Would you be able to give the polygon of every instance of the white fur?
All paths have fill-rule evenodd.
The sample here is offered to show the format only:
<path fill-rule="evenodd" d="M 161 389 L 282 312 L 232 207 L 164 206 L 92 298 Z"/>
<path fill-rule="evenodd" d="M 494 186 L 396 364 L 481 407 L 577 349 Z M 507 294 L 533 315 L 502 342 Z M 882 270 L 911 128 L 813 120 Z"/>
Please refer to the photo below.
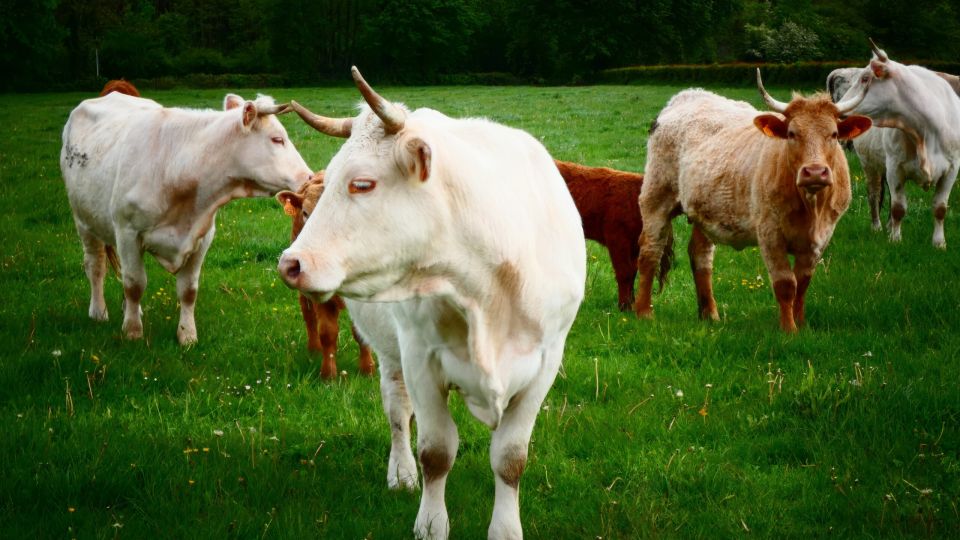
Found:
<path fill-rule="evenodd" d="M 526 133 L 479 119 L 454 120 L 427 108 L 408 113 L 404 129 L 396 135 L 384 135 L 382 122 L 365 107 L 354 121 L 352 135 L 327 167 L 325 190 L 304 229 L 281 259 L 281 270 L 296 259 L 302 272 L 294 286 L 321 297 L 335 292 L 349 298 L 375 302 L 394 319 L 391 327 L 369 322 L 353 302 L 349 307 L 357 325 L 370 342 L 397 343 L 403 378 L 417 421 L 419 455 L 446 454 L 452 464 L 459 438 L 446 404 L 450 387 L 458 388 L 473 415 L 494 430 L 490 456 L 495 473 L 525 457 L 537 412 L 559 369 L 566 337 L 583 296 L 585 277 L 585 243 L 578 213 L 562 179 L 546 149 Z M 414 533 L 421 538 L 446 538 L 450 528 L 443 495 L 448 468 L 434 478 L 426 478 Z M 492 538 L 521 538 L 518 490 L 496 474 L 495 505 L 489 533 Z M 406 144 L 419 138 L 429 146 L 432 156 L 428 178 L 422 182 L 416 158 Z M 354 178 L 376 178 L 378 187 L 368 194 L 348 194 L 348 184 Z M 395 439 L 389 466 L 407 463 Z M 388 417 L 399 405 L 385 401 Z"/>
<path fill-rule="evenodd" d="M 288 138 L 282 124 L 272 115 L 262 116 L 250 125 L 243 126 L 241 105 L 224 111 L 165 108 L 151 100 L 115 93 L 100 98 L 86 100 L 73 110 L 64 129 L 60 163 L 77 230 L 84 245 L 85 267 L 91 286 L 90 317 L 101 321 L 107 318 L 102 285 L 105 272 L 104 246 L 115 246 L 121 264 L 125 293 L 124 332 L 131 339 L 142 337 L 140 298 L 131 298 L 127 291 L 146 289 L 143 251 L 151 252 L 165 269 L 177 275 L 177 288 L 182 307 L 178 335 L 181 344 L 195 343 L 194 303 L 184 299 L 195 297 L 203 258 L 214 236 L 216 211 L 224 204 L 237 197 L 264 195 L 284 189 L 294 189 L 307 180 L 311 172 Z M 273 105 L 272 98 L 262 96 L 252 103 L 256 108 Z M 271 142 L 272 137 L 283 137 L 284 145 Z"/>

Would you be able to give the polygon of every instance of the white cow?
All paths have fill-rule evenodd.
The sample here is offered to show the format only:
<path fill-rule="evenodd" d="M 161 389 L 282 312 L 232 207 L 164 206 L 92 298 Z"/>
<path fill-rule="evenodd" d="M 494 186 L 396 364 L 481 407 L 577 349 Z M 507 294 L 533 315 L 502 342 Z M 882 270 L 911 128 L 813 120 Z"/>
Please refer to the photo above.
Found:
<path fill-rule="evenodd" d="M 886 180 L 886 155 L 885 146 L 889 146 L 897 153 L 895 160 L 902 161 L 914 158 L 902 153 L 911 151 L 909 147 L 898 144 L 903 140 L 899 134 L 893 133 L 897 128 L 878 128 L 870 130 L 851 142 L 865 175 L 868 198 L 871 214 L 872 228 L 876 231 L 881 230 L 880 212 L 883 196 L 883 187 Z M 827 88 L 833 100 L 839 102 L 848 90 L 860 77 L 863 68 L 839 68 L 829 74 L 827 80 Z M 947 81 L 956 94 L 960 95 L 960 80 L 957 76 L 941 72 L 933 73 Z M 909 178 L 926 190 L 931 186 L 932 178 Z M 890 186 L 890 192 L 894 191 L 895 186 Z M 885 134 L 888 139 L 885 145 Z M 889 178 L 896 180 L 895 176 Z"/>
<path fill-rule="evenodd" d="M 914 178 L 922 185 L 936 185 L 933 199 L 934 229 L 932 242 L 935 247 L 945 250 L 944 223 L 949 195 L 960 169 L 960 98 L 951 85 L 943 76 L 920 66 L 900 64 L 892 60 L 871 41 L 874 55 L 869 65 L 861 70 L 858 78 L 845 95 L 844 99 L 869 87 L 870 91 L 854 112 L 868 116 L 873 119 L 876 126 L 900 128 L 883 132 L 883 140 L 887 183 L 891 193 L 890 239 L 897 242 L 901 240 L 900 224 L 906 213 L 907 202 L 904 190 L 906 178 Z"/>
<path fill-rule="evenodd" d="M 114 262 L 118 254 L 124 290 L 124 334 L 129 339 L 142 338 L 141 303 L 147 280 L 143 259 L 144 251 L 151 253 L 164 268 L 177 276 L 177 291 L 181 308 L 177 335 L 181 345 L 197 342 L 194 309 L 201 265 L 214 236 L 216 211 L 232 199 L 268 195 L 284 189 L 296 189 L 312 174 L 274 114 L 285 111 L 287 106 L 277 106 L 267 95 L 250 102 L 230 93 L 224 100 L 224 111 L 166 108 L 151 100 L 115 93 L 84 101 L 72 111 L 64 129 L 60 162 L 66 189 L 84 251 L 84 268 L 91 285 L 90 318 L 103 321 L 108 318 L 103 289 L 107 258 Z"/>
<path fill-rule="evenodd" d="M 450 527 L 444 500 L 445 482 L 457 452 L 458 433 L 446 404 L 451 387 L 459 390 L 472 414 L 493 430 L 489 459 L 495 475 L 495 503 L 488 533 L 491 538 L 522 538 L 519 510 L 519 481 L 526 463 L 529 441 L 539 408 L 560 367 L 565 340 L 583 297 L 585 281 L 585 242 L 579 215 L 563 180 L 546 149 L 527 133 L 480 119 L 453 119 L 428 108 L 411 112 L 376 95 L 354 68 L 353 77 L 368 104 L 355 119 L 320 118 L 292 103 L 310 124 L 328 134 L 350 137 L 326 168 L 326 189 L 297 240 L 283 254 L 278 268 L 285 282 L 321 300 L 335 293 L 358 300 L 381 303 L 380 326 L 366 322 L 363 306 L 348 305 L 359 329 L 380 354 L 385 405 L 395 435 L 390 464 L 391 485 L 415 483 L 417 474 L 397 443 L 402 434 L 392 420 L 394 409 L 400 425 L 409 424 L 409 406 L 403 410 L 404 385 L 417 420 L 417 449 L 423 476 L 423 493 L 414 531 L 420 538 L 446 538 Z M 379 343 L 396 343 L 400 362 L 384 356 Z"/>

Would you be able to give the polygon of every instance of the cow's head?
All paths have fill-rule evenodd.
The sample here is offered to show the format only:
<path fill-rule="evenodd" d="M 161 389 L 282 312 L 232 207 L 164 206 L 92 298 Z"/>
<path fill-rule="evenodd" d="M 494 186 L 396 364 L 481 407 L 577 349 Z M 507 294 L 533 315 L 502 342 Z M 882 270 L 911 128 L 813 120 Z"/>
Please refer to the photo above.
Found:
<path fill-rule="evenodd" d="M 301 186 L 299 190 L 295 192 L 285 190 L 277 193 L 276 198 L 282 206 L 285 213 L 292 218 L 292 236 L 297 238 L 307 219 L 313 211 L 324 188 L 324 172 L 320 171 L 312 176 L 309 181 Z"/>
<path fill-rule="evenodd" d="M 275 116 L 291 110 L 288 104 L 278 105 L 268 96 L 259 95 L 255 101 L 246 101 L 236 94 L 227 94 L 224 100 L 224 110 L 230 113 L 234 126 L 226 143 L 218 146 L 218 150 L 231 153 L 230 177 L 250 181 L 256 186 L 256 190 L 272 194 L 284 189 L 297 189 L 310 178 L 311 171 L 289 138 L 285 129 Z"/>
<path fill-rule="evenodd" d="M 424 118 L 439 113 L 422 109 L 411 114 L 405 107 L 385 100 L 370 87 L 354 66 L 352 76 L 366 103 L 357 117 L 334 119 L 313 114 L 295 102 L 291 104 L 306 122 L 324 134 L 349 138 L 326 168 L 324 193 L 298 238 L 282 255 L 278 269 L 288 285 L 321 299 L 335 292 L 354 298 L 377 300 L 397 300 L 425 293 L 430 286 L 429 270 L 436 262 L 431 255 L 437 249 L 436 244 L 448 229 L 450 204 L 442 204 L 444 189 L 435 174 L 431 139 Z"/>
<path fill-rule="evenodd" d="M 789 170 L 796 171 L 796 186 L 811 195 L 833 184 L 833 174 L 830 167 L 837 152 L 842 152 L 839 142 L 855 138 L 871 127 L 871 120 L 863 116 L 850 116 L 840 121 L 841 116 L 853 109 L 863 98 L 865 92 L 836 104 L 831 101 L 830 97 L 822 93 L 807 99 L 796 94 L 789 104 L 777 101 L 764 89 L 758 68 L 757 73 L 758 89 L 771 110 L 781 114 L 783 118 L 774 114 L 763 114 L 754 118 L 754 123 L 766 136 L 785 140 Z"/>

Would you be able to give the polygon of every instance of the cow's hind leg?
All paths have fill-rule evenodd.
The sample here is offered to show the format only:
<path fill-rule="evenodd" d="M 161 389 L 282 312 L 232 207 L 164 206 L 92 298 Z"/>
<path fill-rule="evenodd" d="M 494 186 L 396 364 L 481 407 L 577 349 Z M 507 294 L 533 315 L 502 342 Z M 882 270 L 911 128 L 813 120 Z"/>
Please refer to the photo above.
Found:
<path fill-rule="evenodd" d="M 91 319 L 98 321 L 108 321 L 108 312 L 104 296 L 104 283 L 106 272 L 106 257 L 105 244 L 90 233 L 78 225 L 78 232 L 84 249 L 84 269 L 90 284 L 91 294 L 88 314 Z"/>
<path fill-rule="evenodd" d="M 621 235 L 611 239 L 609 234 L 607 246 L 615 274 L 618 290 L 618 306 L 621 311 L 630 311 L 633 302 L 634 292 L 634 284 L 637 273 L 637 265 L 636 246 L 639 239 L 626 237 Z"/>
<path fill-rule="evenodd" d="M 880 208 L 882 203 L 883 195 L 884 176 L 883 171 L 869 170 L 871 171 L 865 171 L 867 194 L 871 217 L 871 226 L 873 231 L 882 231 L 882 226 L 880 216 Z"/>
<path fill-rule="evenodd" d="M 946 244 L 944 232 L 944 222 L 947 212 L 949 195 L 956 180 L 958 171 L 955 167 L 938 181 L 933 201 L 934 229 L 932 241 L 934 247 L 940 249 L 946 249 Z"/>
<path fill-rule="evenodd" d="M 197 251 L 188 258 L 184 264 L 177 272 L 177 292 L 180 305 L 180 316 L 177 332 L 178 342 L 184 346 L 193 344 L 197 342 L 197 333 L 194 313 L 199 284 L 199 278 L 204 258 L 213 240 L 215 229 L 212 227 L 203 238 Z"/>
<path fill-rule="evenodd" d="M 519 505 L 519 484 L 527 462 L 529 442 L 535 422 L 543 401 L 556 376 L 562 356 L 564 339 L 560 339 L 559 344 L 547 350 L 544 356 L 544 367 L 527 388 L 513 398 L 504 413 L 496 430 L 491 434 L 490 461 L 495 476 L 495 500 L 492 518 L 488 531 L 488 539 L 519 539 L 523 537 Z"/>
<path fill-rule="evenodd" d="M 675 196 L 670 189 L 655 190 L 652 184 L 648 183 L 640 198 L 640 207 L 644 222 L 643 230 L 639 239 L 640 254 L 637 262 L 638 274 L 637 295 L 634 307 L 637 316 L 641 318 L 652 318 L 652 287 L 662 256 L 672 232 L 671 219 L 680 212 L 676 207 Z"/>
<path fill-rule="evenodd" d="M 688 253 L 697 293 L 698 313 L 701 320 L 720 320 L 712 289 L 712 272 L 715 246 L 698 227 L 694 226 L 691 239 L 688 245 Z"/>
<path fill-rule="evenodd" d="M 340 310 L 335 298 L 321 304 L 315 304 L 318 317 L 319 333 L 323 354 L 321 369 L 321 378 L 330 379 L 336 377 L 337 373 L 336 354 L 338 345 L 339 329 L 339 323 L 338 319 Z"/>
<path fill-rule="evenodd" d="M 890 217 L 888 222 L 889 236 L 890 241 L 897 243 L 901 241 L 901 223 L 907 212 L 907 199 L 905 194 L 904 177 L 897 167 L 891 167 L 888 163 L 887 176 L 887 183 L 890 194 Z"/>
<path fill-rule="evenodd" d="M 412 452 L 411 443 L 411 422 L 413 415 L 413 409 L 406 388 L 399 358 L 384 353 L 380 359 L 380 385 L 383 407 L 391 430 L 391 448 L 389 456 L 387 472 L 387 482 L 390 490 L 403 489 L 412 491 L 418 488 L 418 476 L 417 465 Z"/>
<path fill-rule="evenodd" d="M 359 349 L 359 356 L 358 365 L 360 373 L 364 375 L 372 375 L 376 367 L 371 348 L 357 330 L 355 326 L 351 324 L 351 331 Z"/>
<path fill-rule="evenodd" d="M 117 252 L 120 262 L 124 294 L 124 317 L 122 329 L 126 338 L 132 340 L 142 338 L 143 334 L 141 300 L 147 284 L 147 276 L 143 260 L 143 256 L 137 231 L 120 230 L 117 236 Z"/>

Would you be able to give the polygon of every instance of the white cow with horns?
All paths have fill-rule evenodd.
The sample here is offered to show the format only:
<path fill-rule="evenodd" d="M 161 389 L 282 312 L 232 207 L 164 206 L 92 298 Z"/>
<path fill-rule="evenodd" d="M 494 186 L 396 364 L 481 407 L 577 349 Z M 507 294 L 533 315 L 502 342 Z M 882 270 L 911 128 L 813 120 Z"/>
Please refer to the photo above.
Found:
<path fill-rule="evenodd" d="M 934 185 L 933 209 L 934 225 L 932 243 L 935 248 L 945 249 L 944 221 L 947 211 L 948 199 L 960 168 L 960 99 L 948 77 L 920 66 L 901 64 L 892 60 L 871 40 L 873 58 L 850 87 L 843 99 L 869 89 L 869 93 L 853 112 L 870 117 L 876 126 L 899 129 L 884 131 L 882 138 L 887 182 L 891 196 L 890 240 L 897 242 L 901 240 L 901 222 L 908 210 L 905 189 L 906 178 L 913 178 L 921 185 Z"/>
<path fill-rule="evenodd" d="M 142 254 L 149 251 L 166 270 L 176 274 L 180 316 L 177 334 L 181 345 L 197 342 L 194 311 L 201 265 L 214 237 L 216 210 L 234 198 L 270 195 L 284 189 L 296 189 L 312 175 L 275 115 L 290 110 L 288 105 L 277 106 L 271 97 L 261 96 L 254 102 L 229 93 L 224 100 L 224 111 L 165 108 L 154 101 L 115 92 L 99 98 L 85 100 L 72 111 L 64 129 L 60 164 L 78 233 L 83 245 L 85 270 L 91 286 L 89 317 L 103 321 L 108 317 L 103 288 L 107 259 L 121 270 L 124 292 L 124 334 L 129 340 L 143 337 L 140 302 L 148 280 Z"/>
<path fill-rule="evenodd" d="M 449 390 L 458 389 L 472 414 L 493 430 L 489 459 L 495 475 L 495 503 L 488 533 L 491 538 L 520 538 L 519 485 L 536 416 L 560 366 L 566 339 L 585 291 L 585 239 L 576 207 L 549 153 L 530 134 L 480 119 L 452 119 L 431 109 L 410 110 L 379 97 L 353 67 L 353 77 L 367 104 L 356 118 L 331 119 L 312 114 L 295 102 L 291 104 L 309 124 L 326 134 L 349 138 L 326 169 L 326 188 L 300 235 L 280 258 L 279 271 L 288 284 L 321 301 L 336 293 L 352 300 L 348 306 L 356 324 L 380 356 L 382 392 L 393 435 L 388 481 L 392 487 L 417 482 L 409 449 L 402 439 L 409 431 L 410 401 L 417 420 L 417 448 L 423 476 L 423 493 L 414 531 L 421 538 L 447 538 L 450 526 L 444 500 L 445 483 L 458 449 L 458 434 L 447 405 Z"/>

